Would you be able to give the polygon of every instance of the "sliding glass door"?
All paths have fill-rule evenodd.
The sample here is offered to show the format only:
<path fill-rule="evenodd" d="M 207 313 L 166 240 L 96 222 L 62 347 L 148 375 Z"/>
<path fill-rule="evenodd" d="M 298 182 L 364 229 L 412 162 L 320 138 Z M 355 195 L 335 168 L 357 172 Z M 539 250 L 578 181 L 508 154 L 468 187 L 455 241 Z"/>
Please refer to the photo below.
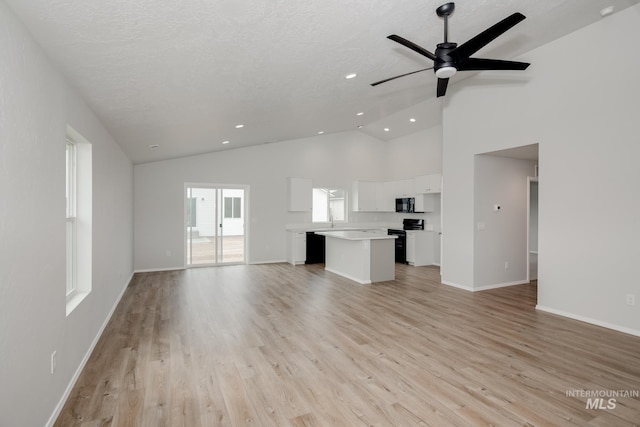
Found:
<path fill-rule="evenodd" d="M 188 184 L 185 188 L 185 228 L 186 266 L 199 266 L 241 263 L 245 263 L 245 212 L 246 200 L 244 188 L 228 188 L 219 186 L 193 185 Z"/>

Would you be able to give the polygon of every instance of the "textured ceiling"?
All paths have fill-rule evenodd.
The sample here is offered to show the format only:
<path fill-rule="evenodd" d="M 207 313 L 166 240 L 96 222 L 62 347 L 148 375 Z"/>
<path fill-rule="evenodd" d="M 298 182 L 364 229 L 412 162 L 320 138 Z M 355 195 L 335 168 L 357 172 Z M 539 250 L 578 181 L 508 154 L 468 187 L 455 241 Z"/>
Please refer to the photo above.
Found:
<path fill-rule="evenodd" d="M 443 36 L 443 22 L 434 12 L 443 0 L 302 0 L 4 0 L 24 23 L 67 79 L 76 87 L 134 163 L 138 163 L 265 143 L 356 129 L 359 124 L 365 132 L 387 140 L 440 122 L 440 99 L 435 100 L 435 77 L 431 70 L 372 88 L 370 82 L 433 65 L 430 61 L 386 39 L 388 34 L 397 33 L 433 51 Z M 519 55 L 524 61 L 529 50 L 601 18 L 599 10 L 613 4 L 617 12 L 640 0 L 459 0 L 449 23 L 449 40 L 461 43 L 515 11 L 523 12 L 528 18 L 475 55 L 509 60 Z M 452 86 L 459 78 L 472 77 L 471 73 L 460 73 L 452 79 Z M 352 71 L 359 75 L 350 81 L 343 77 Z M 415 124 L 408 121 L 409 115 L 416 118 Z M 158 144 L 158 149 L 150 150 L 150 144 Z"/>

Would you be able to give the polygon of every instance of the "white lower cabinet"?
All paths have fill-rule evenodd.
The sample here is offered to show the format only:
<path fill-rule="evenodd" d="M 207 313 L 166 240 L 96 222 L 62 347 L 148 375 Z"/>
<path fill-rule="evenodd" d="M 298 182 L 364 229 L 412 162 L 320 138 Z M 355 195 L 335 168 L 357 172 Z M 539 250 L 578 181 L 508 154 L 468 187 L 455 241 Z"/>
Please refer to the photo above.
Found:
<path fill-rule="evenodd" d="M 287 245 L 287 262 L 293 265 L 304 264 L 306 260 L 306 232 L 288 232 Z"/>
<path fill-rule="evenodd" d="M 407 233 L 406 238 L 406 262 L 412 265 L 415 265 L 416 236 L 412 233 Z"/>
<path fill-rule="evenodd" d="M 406 257 L 407 261 L 410 265 L 419 266 L 434 265 L 434 232 L 421 230 L 407 230 L 406 239 Z"/>

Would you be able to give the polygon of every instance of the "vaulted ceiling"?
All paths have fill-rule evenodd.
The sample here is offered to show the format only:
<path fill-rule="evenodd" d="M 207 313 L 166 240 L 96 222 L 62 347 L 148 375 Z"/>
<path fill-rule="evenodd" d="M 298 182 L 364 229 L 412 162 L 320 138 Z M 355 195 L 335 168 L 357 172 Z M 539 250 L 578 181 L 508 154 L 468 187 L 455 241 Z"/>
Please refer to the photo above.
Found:
<path fill-rule="evenodd" d="M 5 0 L 67 79 L 80 93 L 134 163 L 138 163 L 330 133 L 358 129 L 383 139 L 391 139 L 439 123 L 442 98 L 435 99 L 435 77 L 430 70 L 371 88 L 370 82 L 433 65 L 429 60 L 385 38 L 394 32 L 433 51 L 443 37 L 443 22 L 434 12 L 443 0 L 307 0 L 303 1 L 255 0 Z M 521 12 L 528 18 L 480 51 L 476 56 L 527 61 L 525 52 L 602 18 L 600 10 L 614 5 L 614 13 L 640 1 L 631 0 L 459 0 L 449 23 L 449 40 L 461 43 L 514 12 Z M 459 73 L 452 79 L 450 87 L 460 78 L 473 78 L 472 73 Z M 509 80 L 510 72 L 497 72 L 497 79 Z M 585 67 L 598 62 L 598 58 L 585 58 Z M 346 79 L 345 75 L 356 73 L 356 78 Z"/>

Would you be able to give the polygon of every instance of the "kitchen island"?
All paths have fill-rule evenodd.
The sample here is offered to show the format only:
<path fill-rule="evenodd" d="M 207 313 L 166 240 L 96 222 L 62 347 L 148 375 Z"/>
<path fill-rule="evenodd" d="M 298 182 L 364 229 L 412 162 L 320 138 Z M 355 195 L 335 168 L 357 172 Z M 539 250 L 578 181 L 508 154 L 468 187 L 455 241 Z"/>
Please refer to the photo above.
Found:
<path fill-rule="evenodd" d="M 397 236 L 367 231 L 322 231 L 315 234 L 326 236 L 325 257 L 325 269 L 362 284 L 367 284 L 395 279 L 395 245 L 394 240 Z"/>

